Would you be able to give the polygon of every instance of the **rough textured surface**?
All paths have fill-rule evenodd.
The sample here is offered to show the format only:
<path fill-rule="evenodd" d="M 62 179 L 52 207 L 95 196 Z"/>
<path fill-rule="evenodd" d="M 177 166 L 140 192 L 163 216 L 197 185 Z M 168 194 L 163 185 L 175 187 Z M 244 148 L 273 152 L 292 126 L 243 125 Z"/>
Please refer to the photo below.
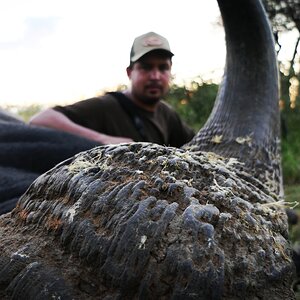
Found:
<path fill-rule="evenodd" d="M 215 106 L 206 124 L 189 144 L 180 149 L 138 143 L 101 147 L 83 153 L 62 163 L 38 178 L 22 197 L 12 212 L 0 218 L 0 299 L 219 299 L 273 299 L 295 299 L 291 289 L 294 267 L 291 258 L 290 246 L 287 240 L 287 218 L 282 204 L 279 138 L 278 75 L 272 33 L 262 6 L 259 0 L 218 0 L 225 28 L 227 51 L 225 73 Z"/>
<path fill-rule="evenodd" d="M 212 113 L 207 121 L 189 145 L 193 150 L 210 151 L 226 157 L 234 157 L 244 162 L 248 172 L 266 184 L 277 194 L 282 193 L 280 157 L 280 123 L 278 77 L 277 60 L 272 32 L 268 19 L 259 0 L 218 0 L 224 26 L 227 52 L 224 76 L 218 94 Z"/>
<path fill-rule="evenodd" d="M 293 299 L 291 284 L 293 267 L 287 238 L 287 226 L 286 215 L 274 196 L 263 183 L 237 168 L 240 163 L 234 159 L 226 159 L 211 153 L 201 153 L 197 155 L 177 149 L 141 143 L 129 145 L 98 147 L 65 162 L 38 178 L 23 197 L 14 211 L 0 218 L 0 298 L 26 299 L 52 299 L 53 295 L 64 298 L 88 299 Z M 35 281 L 33 290 L 32 277 Z"/>

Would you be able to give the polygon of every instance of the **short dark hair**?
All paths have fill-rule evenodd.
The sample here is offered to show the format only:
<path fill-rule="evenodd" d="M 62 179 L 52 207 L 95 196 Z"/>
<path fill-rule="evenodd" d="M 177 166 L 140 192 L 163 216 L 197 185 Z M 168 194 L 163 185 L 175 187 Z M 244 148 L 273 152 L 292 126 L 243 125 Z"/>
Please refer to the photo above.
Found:
<path fill-rule="evenodd" d="M 162 49 L 155 49 L 157 50 L 153 50 L 147 53 L 141 57 L 141 58 L 134 62 L 130 61 L 130 63 L 128 67 L 132 69 L 134 64 L 137 62 L 140 62 L 142 59 L 150 54 L 154 54 L 152 53 L 158 54 L 164 58 L 169 58 L 172 64 L 172 59 L 173 55 L 169 55 L 171 54 L 169 52 Z"/>

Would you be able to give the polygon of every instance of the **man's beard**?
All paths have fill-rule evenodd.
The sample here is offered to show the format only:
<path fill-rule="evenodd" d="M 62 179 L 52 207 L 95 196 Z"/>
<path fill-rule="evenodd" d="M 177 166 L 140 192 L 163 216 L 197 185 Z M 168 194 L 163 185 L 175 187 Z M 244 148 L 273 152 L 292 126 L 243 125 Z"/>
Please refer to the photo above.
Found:
<path fill-rule="evenodd" d="M 142 96 L 144 97 L 139 97 L 139 100 L 145 104 L 153 106 L 151 105 L 153 105 L 157 104 L 160 100 L 162 98 L 158 97 L 152 97 Z"/>
<path fill-rule="evenodd" d="M 140 95 L 139 99 L 145 104 L 150 105 L 154 105 L 160 101 L 161 99 L 166 93 L 162 87 L 163 86 L 152 84 L 146 86 L 143 95 Z M 151 93 L 151 88 L 155 89 L 159 89 L 160 92 L 158 93 Z"/>

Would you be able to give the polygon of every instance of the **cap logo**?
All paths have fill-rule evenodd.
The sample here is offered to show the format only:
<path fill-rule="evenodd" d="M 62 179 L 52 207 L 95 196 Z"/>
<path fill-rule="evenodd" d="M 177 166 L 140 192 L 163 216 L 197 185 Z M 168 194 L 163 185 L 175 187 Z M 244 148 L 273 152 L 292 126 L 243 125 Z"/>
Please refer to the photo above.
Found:
<path fill-rule="evenodd" d="M 147 47 L 148 45 L 148 47 L 155 46 L 161 46 L 163 43 L 163 41 L 159 38 L 155 36 L 151 36 L 147 38 L 143 41 L 143 46 Z"/>

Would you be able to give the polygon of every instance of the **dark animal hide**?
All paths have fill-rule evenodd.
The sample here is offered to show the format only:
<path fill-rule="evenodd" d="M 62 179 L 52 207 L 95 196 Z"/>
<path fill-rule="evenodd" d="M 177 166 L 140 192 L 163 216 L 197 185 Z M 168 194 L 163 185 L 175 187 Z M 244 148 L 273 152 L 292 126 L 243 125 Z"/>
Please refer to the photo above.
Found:
<path fill-rule="evenodd" d="M 290 249 L 287 241 L 287 224 L 285 211 L 278 206 L 269 189 L 250 175 L 235 168 L 242 163 L 230 158 L 226 159 L 211 153 L 194 154 L 178 149 L 143 143 L 135 143 L 130 145 L 116 146 L 104 146 L 90 150 L 62 163 L 38 178 L 22 197 L 17 206 L 7 217 L 0 218 L 0 277 L 0 298 L 9 297 L 13 299 L 50 299 L 54 297 L 64 299 L 224 299 L 230 300 L 249 299 L 294 299 L 291 287 L 293 268 Z"/>
<path fill-rule="evenodd" d="M 0 111 L 0 214 L 7 212 L 13 208 L 18 199 L 38 176 L 50 169 L 60 162 L 74 155 L 79 152 L 92 148 L 100 144 L 74 135 L 46 128 L 31 126 L 12 116 L 4 111 Z"/>
<path fill-rule="evenodd" d="M 0 217 L 0 299 L 10 299 L 198 299 L 254 300 L 261 299 L 296 299 L 292 287 L 294 267 L 291 248 L 288 239 L 288 224 L 281 192 L 281 177 L 279 141 L 278 72 L 272 32 L 260 0 L 218 0 L 226 35 L 227 54 L 224 78 L 211 116 L 192 141 L 180 149 L 145 143 L 100 146 L 81 153 L 61 163 L 37 178 L 31 186 L 22 196 L 12 212 Z"/>

